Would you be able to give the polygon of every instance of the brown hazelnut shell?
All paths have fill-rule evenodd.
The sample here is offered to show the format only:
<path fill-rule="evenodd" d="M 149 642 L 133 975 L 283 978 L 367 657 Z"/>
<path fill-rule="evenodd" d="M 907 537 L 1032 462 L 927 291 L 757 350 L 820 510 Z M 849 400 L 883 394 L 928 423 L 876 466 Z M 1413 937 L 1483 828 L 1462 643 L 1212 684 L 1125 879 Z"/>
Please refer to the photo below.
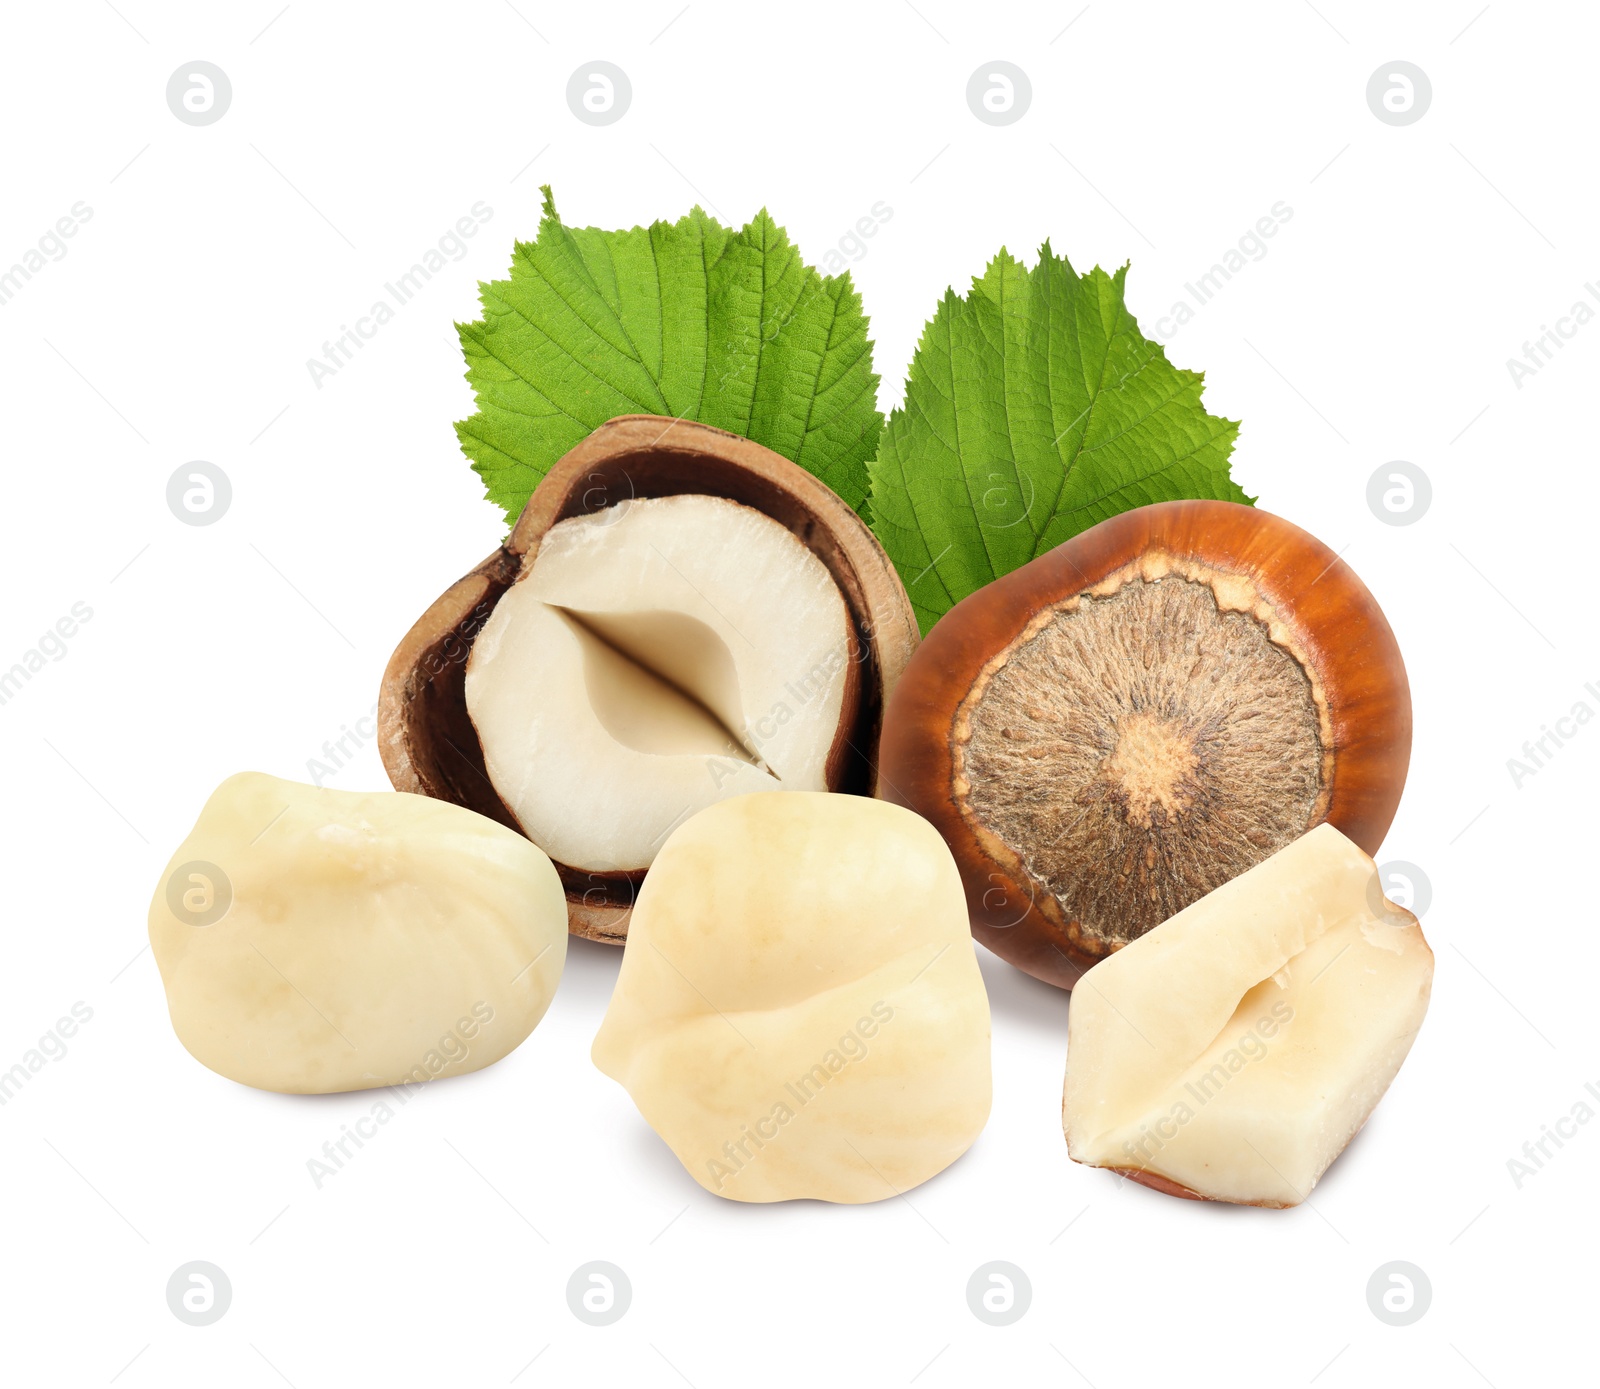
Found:
<path fill-rule="evenodd" d="M 1288 521 L 1256 508 L 1224 501 L 1196 500 L 1154 504 L 1109 518 L 960 601 L 935 624 L 909 664 L 888 708 L 880 754 L 882 795 L 922 814 L 942 832 L 962 873 L 975 937 L 995 953 L 1039 979 L 1067 989 L 1101 957 L 1085 950 L 1060 916 L 1059 904 L 1030 880 L 1019 858 L 965 814 L 957 788 L 957 714 L 987 664 L 1048 608 L 1116 579 L 1154 553 L 1192 561 L 1239 577 L 1251 585 L 1282 626 L 1281 637 L 1320 679 L 1325 811 L 1319 819 L 1330 822 L 1371 856 L 1376 854 L 1399 805 L 1409 761 L 1413 725 L 1409 687 L 1398 643 L 1378 604 L 1351 568 L 1322 542 Z"/>
<path fill-rule="evenodd" d="M 465 701 L 464 678 L 472 643 L 501 597 L 533 563 L 544 535 L 558 522 L 630 499 L 695 493 L 719 496 L 748 505 L 782 523 L 818 556 L 838 585 L 853 622 L 855 651 L 846 703 L 856 709 L 830 754 L 827 777 L 829 789 L 872 796 L 878 788 L 877 750 L 886 701 L 917 644 L 917 624 L 901 581 L 874 535 L 851 508 L 819 479 L 780 455 L 746 438 L 695 422 L 633 414 L 605 422 L 560 459 L 538 485 L 504 543 L 436 600 L 397 645 L 383 677 L 378 708 L 378 747 L 394 788 L 451 801 L 519 830 L 518 822 L 494 789 Z M 622 945 L 634 896 L 645 873 L 592 873 L 557 863 L 567 894 L 570 932 L 592 939 Z"/>

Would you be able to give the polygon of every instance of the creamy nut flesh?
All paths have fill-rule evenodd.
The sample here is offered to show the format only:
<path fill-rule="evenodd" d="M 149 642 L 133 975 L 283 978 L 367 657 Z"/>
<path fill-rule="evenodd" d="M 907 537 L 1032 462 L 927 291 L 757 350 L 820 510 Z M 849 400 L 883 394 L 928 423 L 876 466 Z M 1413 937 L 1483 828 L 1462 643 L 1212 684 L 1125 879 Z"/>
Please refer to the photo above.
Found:
<path fill-rule="evenodd" d="M 547 856 L 522 836 L 472 811 L 418 795 L 321 789 L 256 773 L 241 773 L 219 785 L 158 883 L 149 912 L 149 935 L 178 1039 L 205 1066 L 243 1084 L 287 1093 L 329 1093 L 420 1081 L 477 1070 L 505 1056 L 525 1039 L 546 1011 L 563 969 L 567 937 L 566 904 L 559 877 Z M 208 925 L 203 909 L 230 897 L 225 913 Z"/>
<path fill-rule="evenodd" d="M 626 1087 L 644 1116 L 703 1187 L 731 1199 L 759 1202 L 807 1198 L 859 1204 L 894 1196 L 942 1171 L 971 1145 L 987 1119 L 991 1099 L 989 1009 L 972 947 L 961 880 L 948 849 L 933 827 L 909 810 L 861 797 L 834 794 L 750 795 L 704 809 L 672 834 L 649 872 L 634 910 L 618 983 L 592 1052 L 596 1066 Z"/>
<path fill-rule="evenodd" d="M 1208 1199 L 1276 1207 L 1299 1204 L 1367 1118 L 1400 1068 L 1424 1019 L 1434 961 L 1414 916 L 1384 900 L 1373 862 L 1331 825 L 1324 824 L 1088 970 L 1071 994 L 1063 1117 L 1070 1156 L 1081 1163 L 1147 1173 Z"/>
<path fill-rule="evenodd" d="M 827 763 L 839 733 L 852 651 L 850 620 L 841 594 L 822 562 L 782 524 L 753 509 L 718 497 L 682 495 L 634 501 L 559 523 L 545 535 L 530 571 L 503 596 L 474 644 L 465 680 L 467 706 L 479 736 L 492 784 L 530 837 L 561 863 L 589 870 L 632 870 L 648 866 L 668 833 L 689 814 L 720 799 L 760 790 L 824 790 Z"/>
<path fill-rule="evenodd" d="M 1024 866 L 1070 939 L 1092 954 L 1104 954 L 1138 936 L 1294 840 L 1323 817 L 1327 802 L 1324 748 L 1313 676 L 1271 630 L 1232 575 L 1222 582 L 1225 602 L 1219 605 L 1215 575 L 1197 570 L 1191 578 L 1173 572 L 1155 580 L 1134 576 L 1049 610 L 988 667 L 958 721 L 958 789 L 966 815 Z"/>

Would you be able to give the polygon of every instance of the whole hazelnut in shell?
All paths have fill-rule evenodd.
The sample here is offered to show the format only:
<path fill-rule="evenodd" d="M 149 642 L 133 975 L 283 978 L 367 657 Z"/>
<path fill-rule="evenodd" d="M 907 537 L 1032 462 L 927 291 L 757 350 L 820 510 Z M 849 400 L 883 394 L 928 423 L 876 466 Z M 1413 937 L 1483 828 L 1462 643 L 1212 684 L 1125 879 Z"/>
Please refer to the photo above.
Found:
<path fill-rule="evenodd" d="M 1397 810 L 1409 761 L 1412 727 L 1409 685 L 1395 636 L 1372 594 L 1340 556 L 1296 525 L 1253 506 L 1197 499 L 1145 506 L 1108 519 L 964 599 L 939 620 L 909 663 L 885 711 L 880 794 L 922 814 L 942 832 L 962 873 L 975 937 L 1002 957 L 1044 981 L 1069 989 L 1087 968 L 1326 821 L 1372 856 Z"/>

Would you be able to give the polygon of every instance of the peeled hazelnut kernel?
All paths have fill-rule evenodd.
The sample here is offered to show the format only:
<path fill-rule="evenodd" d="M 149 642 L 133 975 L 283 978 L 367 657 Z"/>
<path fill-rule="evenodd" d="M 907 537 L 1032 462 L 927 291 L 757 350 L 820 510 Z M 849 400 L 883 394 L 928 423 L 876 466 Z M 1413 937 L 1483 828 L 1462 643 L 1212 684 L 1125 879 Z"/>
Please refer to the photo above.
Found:
<path fill-rule="evenodd" d="M 880 801 L 826 793 L 753 794 L 715 804 L 686 821 L 665 841 L 640 892 L 616 989 L 592 1050 L 596 1066 L 626 1087 L 642 1113 L 703 1188 L 731 1199 L 754 1202 L 807 1198 L 858 1204 L 896 1195 L 944 1170 L 971 1145 L 987 1120 L 991 1099 L 989 1008 L 969 936 L 960 880 L 941 837 L 920 817 Z"/>
<path fill-rule="evenodd" d="M 883 795 L 925 815 L 947 838 L 964 879 L 976 938 L 1012 964 L 1068 989 L 1084 970 L 1325 821 L 1370 853 L 1378 851 L 1406 782 L 1412 731 L 1409 685 L 1395 637 L 1371 593 L 1334 552 L 1296 525 L 1258 509 L 1222 501 L 1176 501 L 1138 508 L 1108 519 L 964 599 L 940 619 L 911 660 L 886 712 L 882 747 Z"/>
<path fill-rule="evenodd" d="M 1070 1008 L 1063 1120 L 1070 1156 L 1078 1162 L 1112 1169 L 1170 1195 L 1283 1208 L 1300 1203 L 1366 1120 L 1396 1075 L 1422 1024 L 1431 992 L 1433 957 L 1414 915 L 1385 900 L 1374 862 L 1326 823 L 1099 963 L 1077 983 Z"/>
<path fill-rule="evenodd" d="M 477 1070 L 503 1057 L 526 1039 L 547 1009 L 562 972 L 567 940 L 565 900 L 559 879 L 547 856 L 519 834 L 470 811 L 419 795 L 326 790 L 247 771 L 221 783 L 164 872 L 149 909 L 149 935 L 178 1039 L 205 1066 L 240 1083 L 284 1093 L 329 1093 L 415 1082 Z"/>
<path fill-rule="evenodd" d="M 634 500 L 562 521 L 544 535 L 535 559 L 497 605 L 474 642 L 464 681 L 465 701 L 495 789 L 524 832 L 557 862 L 596 878 L 644 871 L 670 829 L 704 804 L 755 791 L 828 790 L 846 762 L 858 705 L 854 635 L 843 596 L 820 559 L 781 523 L 750 507 L 706 494 Z"/>

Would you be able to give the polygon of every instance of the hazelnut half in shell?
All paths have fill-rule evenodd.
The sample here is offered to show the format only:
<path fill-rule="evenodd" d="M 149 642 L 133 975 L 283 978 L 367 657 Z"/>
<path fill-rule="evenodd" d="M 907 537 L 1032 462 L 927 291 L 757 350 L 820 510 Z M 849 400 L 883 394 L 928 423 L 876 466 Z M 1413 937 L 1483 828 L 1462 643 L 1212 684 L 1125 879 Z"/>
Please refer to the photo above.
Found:
<path fill-rule="evenodd" d="M 768 607 L 780 613 L 804 584 L 837 587 L 845 657 L 837 728 L 826 729 L 819 789 L 873 796 L 879 783 L 876 756 L 885 703 L 918 640 L 915 619 L 899 577 L 871 531 L 837 494 L 801 467 L 750 440 L 699 423 L 654 416 L 624 416 L 605 423 L 561 458 L 541 480 L 504 544 L 443 594 L 402 639 L 384 674 L 378 713 L 380 752 L 394 788 L 455 802 L 528 834 L 490 774 L 495 765 L 469 707 L 469 665 L 483 669 L 492 644 L 505 659 L 507 622 L 491 621 L 505 595 L 535 576 L 510 610 L 546 608 L 534 569 L 547 537 L 558 528 L 569 577 L 575 550 L 595 552 L 585 575 L 600 586 L 614 566 L 605 547 L 613 516 L 619 536 L 669 497 L 697 503 L 687 511 L 712 512 L 744 535 L 760 532 L 783 575 Z M 512 789 L 544 793 L 546 818 L 565 819 L 545 788 L 554 780 L 585 794 L 595 824 L 624 819 L 643 801 L 615 769 L 684 734 L 685 721 L 728 732 L 732 757 L 695 763 L 699 779 L 778 774 L 780 736 L 770 742 L 743 726 L 733 668 L 743 662 L 766 681 L 757 715 L 791 705 L 797 721 L 816 708 L 806 662 L 762 660 L 783 642 L 731 615 L 732 652 L 718 647 L 704 624 L 650 602 L 636 612 L 576 612 L 560 607 L 520 630 L 521 657 L 499 694 L 513 716 L 497 725 L 502 761 L 519 700 L 530 717 L 541 713 L 545 746 L 518 772 Z M 619 945 L 648 861 L 567 863 L 551 852 L 566 892 L 570 932 Z M 582 703 L 582 690 L 623 703 L 584 725 L 588 750 L 618 753 L 605 769 L 575 741 L 554 778 L 547 745 L 559 729 L 555 711 L 533 708 L 550 695 L 553 668 L 563 660 L 561 696 Z M 721 593 L 707 597 L 683 555 L 667 553 L 681 539 L 671 529 L 633 542 L 663 577 L 715 610 L 734 611 Z M 673 708 L 658 728 L 639 727 L 663 699 Z M 703 674 L 723 698 L 700 699 L 694 686 Z M 593 740 L 610 738 L 604 723 L 630 746 L 621 750 Z M 473 661 L 475 644 L 488 629 L 483 661 Z M 745 571 L 737 555 L 722 567 L 736 576 Z"/>
<path fill-rule="evenodd" d="M 1315 537 L 1271 513 L 1226 501 L 1163 502 L 1111 517 L 966 598 L 939 620 L 912 659 L 889 704 L 881 750 L 882 794 L 924 815 L 942 831 L 962 872 L 975 937 L 997 954 L 1042 980 L 1067 988 L 1098 961 L 1327 820 L 1370 855 L 1375 854 L 1397 809 L 1409 761 L 1412 727 L 1409 687 L 1398 644 L 1377 603 L 1350 567 Z"/>

